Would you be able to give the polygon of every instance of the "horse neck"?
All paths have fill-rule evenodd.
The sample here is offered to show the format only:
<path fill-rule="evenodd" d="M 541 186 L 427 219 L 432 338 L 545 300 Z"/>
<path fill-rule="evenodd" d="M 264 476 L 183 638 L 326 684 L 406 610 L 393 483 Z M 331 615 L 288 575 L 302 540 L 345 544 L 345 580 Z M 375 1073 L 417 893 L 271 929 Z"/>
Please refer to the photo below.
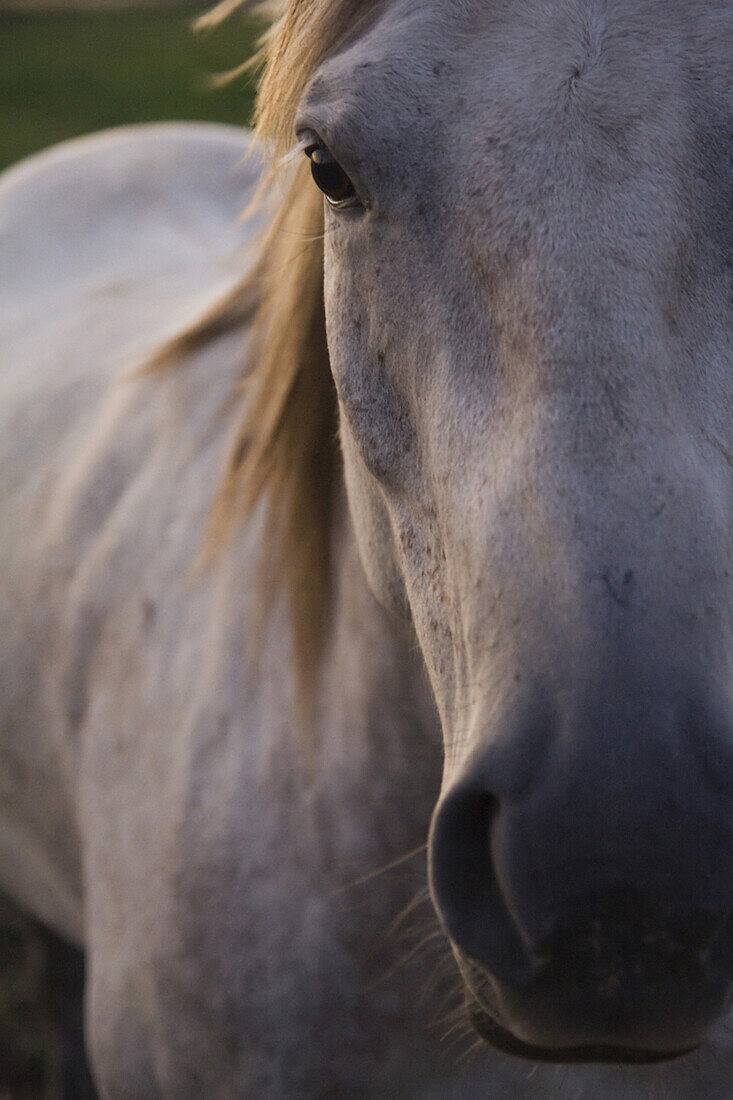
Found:
<path fill-rule="evenodd" d="M 335 510 L 332 544 L 332 590 L 328 628 L 318 680 L 316 729 L 311 742 L 318 760 L 319 804 L 348 819 L 352 836 L 363 822 L 363 834 L 356 847 L 364 851 L 354 861 L 390 858 L 426 841 L 430 815 L 439 789 L 442 760 L 442 745 L 434 706 L 412 627 L 384 610 L 371 593 L 359 558 L 348 508 L 342 495 Z"/>

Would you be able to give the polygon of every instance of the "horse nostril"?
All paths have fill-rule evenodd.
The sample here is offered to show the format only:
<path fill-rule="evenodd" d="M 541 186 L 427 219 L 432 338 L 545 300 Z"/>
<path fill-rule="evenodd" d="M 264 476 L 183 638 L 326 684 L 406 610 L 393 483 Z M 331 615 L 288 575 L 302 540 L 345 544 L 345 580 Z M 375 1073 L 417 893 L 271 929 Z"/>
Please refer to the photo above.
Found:
<path fill-rule="evenodd" d="M 525 941 L 504 900 L 497 877 L 491 850 L 491 826 L 496 807 L 495 799 L 485 791 L 457 790 L 445 797 L 438 806 L 432 822 L 430 841 L 430 882 L 434 903 L 451 940 L 462 952 L 507 985 L 519 986 L 530 982 L 537 972 L 537 962 Z"/>
<path fill-rule="evenodd" d="M 492 851 L 492 834 L 500 804 L 485 790 L 456 788 L 443 798 L 434 814 L 430 840 L 430 880 L 434 903 L 448 934 L 459 952 L 506 986 L 517 988 L 528 985 L 544 973 L 547 979 L 609 994 L 615 982 L 656 984 L 675 975 L 684 986 L 707 981 L 728 984 L 733 974 L 733 913 L 721 913 L 677 899 L 649 898 L 640 887 L 610 882 L 582 893 L 556 909 L 548 933 L 532 942 L 509 906 L 506 885 L 502 880 L 502 866 Z"/>

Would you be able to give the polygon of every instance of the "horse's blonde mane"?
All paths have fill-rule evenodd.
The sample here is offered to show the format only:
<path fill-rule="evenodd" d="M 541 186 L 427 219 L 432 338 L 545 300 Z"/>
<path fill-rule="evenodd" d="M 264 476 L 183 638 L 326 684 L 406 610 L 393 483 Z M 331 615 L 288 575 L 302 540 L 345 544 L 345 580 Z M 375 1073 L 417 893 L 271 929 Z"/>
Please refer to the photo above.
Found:
<path fill-rule="evenodd" d="M 319 63 L 336 48 L 374 4 L 374 0 L 293 0 L 275 5 L 275 18 L 251 64 L 264 65 L 255 112 L 255 141 L 270 160 L 266 181 L 288 172 L 281 202 L 262 240 L 257 263 L 235 291 L 157 353 L 150 365 L 156 369 L 175 364 L 222 333 L 249 323 L 248 348 L 241 381 L 247 392 L 246 407 L 213 505 L 205 541 L 206 553 L 215 552 L 264 495 L 268 520 L 259 577 L 259 610 L 265 610 L 283 583 L 287 586 L 291 607 L 296 658 L 303 683 L 308 683 L 318 657 L 326 608 L 332 499 L 337 463 L 336 397 L 328 360 L 323 299 L 323 201 L 309 177 L 307 164 L 282 163 L 294 143 L 294 115 L 305 87 Z M 273 13 L 273 5 L 252 0 L 225 0 L 199 20 L 199 26 L 211 26 L 244 7 Z"/>

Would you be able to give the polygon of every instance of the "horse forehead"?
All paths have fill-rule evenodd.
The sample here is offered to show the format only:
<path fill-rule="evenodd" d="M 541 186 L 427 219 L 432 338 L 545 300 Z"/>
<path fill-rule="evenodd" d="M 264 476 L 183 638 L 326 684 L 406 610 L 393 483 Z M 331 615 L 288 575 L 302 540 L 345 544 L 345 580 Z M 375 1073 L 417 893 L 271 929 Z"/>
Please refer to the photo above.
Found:
<path fill-rule="evenodd" d="M 460 264 L 479 265 L 482 281 L 512 289 L 514 274 L 528 279 L 537 292 L 594 282 L 599 248 L 605 271 L 631 265 L 636 273 L 635 294 L 646 299 L 652 283 L 692 246 L 710 267 L 712 254 L 731 236 L 729 157 L 731 118 L 730 56 L 733 10 L 717 0 L 650 0 L 641 6 L 634 0 L 497 0 L 493 3 L 397 0 L 371 29 L 321 68 L 306 97 L 328 123 L 323 138 L 335 137 L 335 152 L 348 151 L 348 162 L 376 182 L 375 193 L 407 217 L 385 226 L 387 236 L 425 212 L 412 241 L 431 239 L 436 249 L 463 250 Z M 596 292 L 588 298 L 589 310 L 600 307 Z"/>
<path fill-rule="evenodd" d="M 608 96 L 630 116 L 652 101 L 656 111 L 673 122 L 681 102 L 694 101 L 699 104 L 730 93 L 730 55 L 733 21 L 730 5 L 714 0 L 621 0 L 507 0 L 466 2 L 462 0 L 394 0 L 370 29 L 321 66 L 306 95 L 307 106 L 326 106 L 333 125 L 369 148 L 371 137 L 384 150 L 389 140 L 405 149 L 435 135 L 437 124 L 463 139 L 462 123 L 479 131 L 488 124 L 495 132 L 510 132 L 536 110 L 540 116 L 558 91 L 581 80 L 585 97 L 600 103 Z"/>

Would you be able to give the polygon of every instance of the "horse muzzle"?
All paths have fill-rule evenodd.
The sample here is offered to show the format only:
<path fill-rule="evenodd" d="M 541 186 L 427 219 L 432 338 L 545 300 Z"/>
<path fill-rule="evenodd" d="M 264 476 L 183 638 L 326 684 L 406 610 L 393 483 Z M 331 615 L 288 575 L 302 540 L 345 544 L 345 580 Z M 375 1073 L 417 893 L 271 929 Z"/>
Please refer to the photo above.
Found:
<path fill-rule="evenodd" d="M 430 841 L 430 868 L 432 897 L 456 954 L 465 981 L 469 1014 L 481 1036 L 504 1051 L 535 1060 L 560 1061 L 650 1062 L 679 1056 L 700 1045 L 726 1010 L 733 985 L 733 811 L 721 782 L 712 790 L 703 771 L 682 748 L 665 754 L 649 749 L 646 769 L 619 737 L 608 753 L 589 754 L 574 748 L 548 754 L 528 784 L 492 790 L 491 774 L 507 776 L 506 762 L 494 769 L 497 753 L 474 751 L 458 778 L 444 791 L 433 818 Z"/>

